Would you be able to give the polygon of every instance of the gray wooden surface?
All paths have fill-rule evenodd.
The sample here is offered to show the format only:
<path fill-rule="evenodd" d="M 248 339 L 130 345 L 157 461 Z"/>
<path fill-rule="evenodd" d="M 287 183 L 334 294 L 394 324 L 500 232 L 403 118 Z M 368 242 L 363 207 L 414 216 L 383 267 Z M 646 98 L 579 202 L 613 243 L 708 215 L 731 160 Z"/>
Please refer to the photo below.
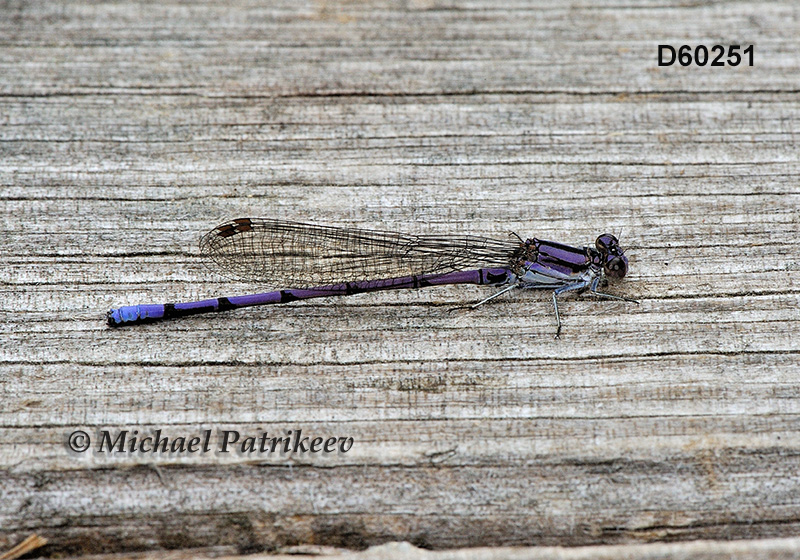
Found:
<path fill-rule="evenodd" d="M 800 13 L 795 2 L 507 2 L 475 1 L 178 3 L 170 0 L 150 4 L 6 1 L 0 9 L 0 544 L 5 549 L 34 532 L 50 540 L 40 554 L 80 554 L 222 546 L 242 553 L 311 545 L 356 549 L 401 539 L 422 547 L 628 544 L 699 539 L 752 539 L 751 554 L 784 550 L 760 539 L 800 534 L 799 233 Z M 574 297 L 563 304 L 564 335 L 557 341 L 547 293 L 514 293 L 471 312 L 449 310 L 490 294 L 481 287 L 450 287 L 319 300 L 116 330 L 105 327 L 108 307 L 247 293 L 263 287 L 230 282 L 207 271 L 197 258 L 197 238 L 221 219 L 258 216 L 406 231 L 506 236 L 511 231 L 584 246 L 605 230 L 619 234 L 631 260 L 631 273 L 613 292 L 641 300 L 641 306 Z M 353 437 L 352 450 L 328 455 L 204 453 L 179 455 L 69 453 L 65 441 L 78 429 L 190 435 L 206 429 Z M 754 67 L 657 67 L 658 44 L 756 44 Z"/>
<path fill-rule="evenodd" d="M 209 559 L 230 560 L 309 560 L 321 557 L 334 557 L 338 560 L 406 560 L 410 558 L 422 560 L 655 560 L 691 558 L 695 560 L 723 560 L 752 557 L 762 560 L 780 560 L 800 558 L 800 537 L 774 539 L 714 541 L 701 540 L 617 545 L 599 545 L 572 547 L 552 546 L 522 547 L 492 547 L 461 549 L 424 550 L 405 542 L 393 542 L 374 546 L 362 551 L 353 551 L 321 546 L 301 545 L 288 547 L 275 553 L 260 553 L 243 555 L 230 555 L 225 546 L 202 549 L 187 549 L 164 551 L 134 552 L 85 556 L 80 558 L 88 560 L 201 560 Z"/>

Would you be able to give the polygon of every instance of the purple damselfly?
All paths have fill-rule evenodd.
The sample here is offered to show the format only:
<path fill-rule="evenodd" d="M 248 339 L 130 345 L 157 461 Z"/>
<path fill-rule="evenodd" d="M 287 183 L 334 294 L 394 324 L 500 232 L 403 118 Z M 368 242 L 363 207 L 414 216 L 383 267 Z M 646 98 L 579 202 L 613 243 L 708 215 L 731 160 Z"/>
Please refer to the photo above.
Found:
<path fill-rule="evenodd" d="M 283 303 L 310 298 L 345 295 L 382 290 L 415 288 L 453 284 L 471 284 L 502 286 L 501 290 L 470 307 L 474 308 L 516 288 L 553 290 L 552 298 L 557 325 L 556 338 L 560 335 L 562 325 L 558 309 L 558 296 L 567 292 L 588 292 L 601 297 L 637 303 L 632 299 L 596 291 L 602 282 L 624 278 L 629 263 L 615 235 L 605 234 L 598 237 L 594 247 L 579 248 L 534 238 L 498 240 L 474 236 L 409 235 L 397 233 L 314 225 L 274 219 L 240 218 L 219 225 L 201 238 L 200 247 L 202 255 L 223 273 L 243 279 L 287 286 L 292 288 L 251 295 L 223 297 L 193 302 L 126 306 L 107 312 L 108 324 L 113 327 L 252 306 Z"/>

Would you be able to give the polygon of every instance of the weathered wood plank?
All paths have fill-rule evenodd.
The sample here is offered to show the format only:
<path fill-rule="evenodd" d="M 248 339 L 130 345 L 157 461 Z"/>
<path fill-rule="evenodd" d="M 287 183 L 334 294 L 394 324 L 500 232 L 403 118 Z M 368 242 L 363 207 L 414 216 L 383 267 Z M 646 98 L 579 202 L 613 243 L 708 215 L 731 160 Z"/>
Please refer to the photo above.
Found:
<path fill-rule="evenodd" d="M 657 550 L 632 543 L 694 539 L 760 539 L 797 535 L 800 516 L 800 422 L 797 235 L 800 231 L 797 151 L 800 19 L 792 2 L 723 3 L 603 2 L 414 2 L 369 2 L 134 4 L 5 2 L 0 11 L 0 229 L 0 544 L 7 548 L 34 532 L 49 538 L 44 555 L 215 547 L 229 552 L 284 551 L 293 546 L 360 548 L 400 539 L 425 547 L 628 544 L 625 549 L 594 548 L 585 553 L 655 557 L 790 554 L 797 543 L 771 540 Z M 479 287 L 451 287 L 330 299 L 117 330 L 105 328 L 102 315 L 112 306 L 246 293 L 255 287 L 211 275 L 197 259 L 197 238 L 218 221 L 243 214 L 414 232 L 536 235 L 582 246 L 606 230 L 620 234 L 632 262 L 631 274 L 613 291 L 642 301 L 640 306 L 582 298 L 564 301 L 562 340 L 552 340 L 553 320 L 547 294 L 517 293 L 469 313 L 451 308 L 488 295 Z M 186 453 L 182 455 L 67 452 L 66 441 L 79 428 L 96 440 L 106 428 L 191 437 L 205 430 L 280 437 L 288 431 L 353 437 L 352 450 L 330 454 Z M 756 43 L 754 68 L 658 68 L 657 43 Z M 519 553 L 547 558 L 548 548 Z"/>
<path fill-rule="evenodd" d="M 392 560 L 412 558 L 420 558 L 428 560 L 461 560 L 468 558 L 475 560 L 614 560 L 631 558 L 656 560 L 690 558 L 706 560 L 726 560 L 730 558 L 755 557 L 773 559 L 791 559 L 800 557 L 800 543 L 797 538 L 767 539 L 758 542 L 738 541 L 701 541 L 666 543 L 655 543 L 625 546 L 563 547 L 539 547 L 531 548 L 515 547 L 475 548 L 468 551 L 450 550 L 433 551 L 417 548 L 405 542 L 388 543 L 359 552 L 351 552 L 336 548 L 304 545 L 287 547 L 274 554 L 256 554 L 246 556 L 251 560 L 273 559 L 278 560 L 307 560 L 313 558 L 325 557 L 346 560 Z M 93 560 L 182 560 L 212 558 L 223 560 L 241 560 L 242 556 L 233 556 L 223 546 L 203 549 L 187 549 L 165 552 L 131 553 L 107 555 L 97 555 L 82 557 Z"/>
<path fill-rule="evenodd" d="M 288 547 L 270 555 L 258 554 L 246 556 L 252 560 L 270 559 L 281 560 L 307 560 L 311 558 L 330 557 L 345 560 L 393 560 L 411 558 L 422 558 L 428 560 L 462 560 L 467 557 L 473 560 L 617 560 L 621 558 L 630 558 L 659 560 L 675 558 L 690 558 L 706 560 L 726 560 L 733 557 L 740 558 L 756 555 L 760 558 L 790 559 L 800 557 L 800 543 L 797 538 L 767 539 L 758 542 L 738 541 L 703 541 L 641 544 L 628 546 L 560 547 L 511 548 L 503 547 L 471 549 L 467 552 L 446 550 L 434 551 L 417 548 L 405 542 L 388 543 L 360 552 L 350 552 L 335 548 L 305 545 Z M 155 560 L 183 560 L 207 558 L 218 558 L 222 560 L 241 560 L 242 556 L 232 556 L 222 547 L 204 549 L 185 549 L 176 551 L 87 556 L 90 560 L 138 560 L 144 558 Z"/>

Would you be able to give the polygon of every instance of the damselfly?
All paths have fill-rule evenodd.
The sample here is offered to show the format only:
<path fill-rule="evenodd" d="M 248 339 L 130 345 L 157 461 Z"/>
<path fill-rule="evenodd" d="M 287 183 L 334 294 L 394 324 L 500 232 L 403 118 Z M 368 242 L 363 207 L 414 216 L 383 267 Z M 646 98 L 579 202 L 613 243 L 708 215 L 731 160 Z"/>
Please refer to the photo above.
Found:
<path fill-rule="evenodd" d="M 126 306 L 110 310 L 106 317 L 110 326 L 119 326 L 251 306 L 283 303 L 310 298 L 345 295 L 382 290 L 416 288 L 452 284 L 476 284 L 503 287 L 500 291 L 471 306 L 476 307 L 514 289 L 551 289 L 557 326 L 556 339 L 560 334 L 562 325 L 558 308 L 558 296 L 568 292 L 588 291 L 596 296 L 636 303 L 631 299 L 598 291 L 607 279 L 618 280 L 627 274 L 628 260 L 614 235 L 600 234 L 593 247 L 578 248 L 555 242 L 532 238 L 525 240 L 517 236 L 502 240 L 473 236 L 408 235 L 399 233 L 314 225 L 274 219 L 240 218 L 219 225 L 201 238 L 200 247 L 202 255 L 222 272 L 243 279 L 288 287 L 280 290 L 251 295 L 223 297 L 193 302 Z"/>

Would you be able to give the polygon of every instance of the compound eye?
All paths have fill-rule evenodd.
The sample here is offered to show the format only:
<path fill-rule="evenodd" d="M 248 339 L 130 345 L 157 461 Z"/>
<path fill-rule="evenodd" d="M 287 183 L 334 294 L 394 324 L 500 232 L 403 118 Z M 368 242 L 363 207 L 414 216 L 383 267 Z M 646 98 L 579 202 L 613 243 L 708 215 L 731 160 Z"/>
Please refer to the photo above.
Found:
<path fill-rule="evenodd" d="M 610 234 L 603 234 L 597 238 L 596 243 L 596 247 L 599 251 L 608 253 L 609 252 L 615 252 L 619 245 L 618 239 L 614 235 Z"/>
<path fill-rule="evenodd" d="M 617 279 L 621 279 L 627 274 L 628 268 L 628 262 L 626 257 L 622 256 L 611 258 L 605 265 L 605 272 L 607 276 Z"/>

